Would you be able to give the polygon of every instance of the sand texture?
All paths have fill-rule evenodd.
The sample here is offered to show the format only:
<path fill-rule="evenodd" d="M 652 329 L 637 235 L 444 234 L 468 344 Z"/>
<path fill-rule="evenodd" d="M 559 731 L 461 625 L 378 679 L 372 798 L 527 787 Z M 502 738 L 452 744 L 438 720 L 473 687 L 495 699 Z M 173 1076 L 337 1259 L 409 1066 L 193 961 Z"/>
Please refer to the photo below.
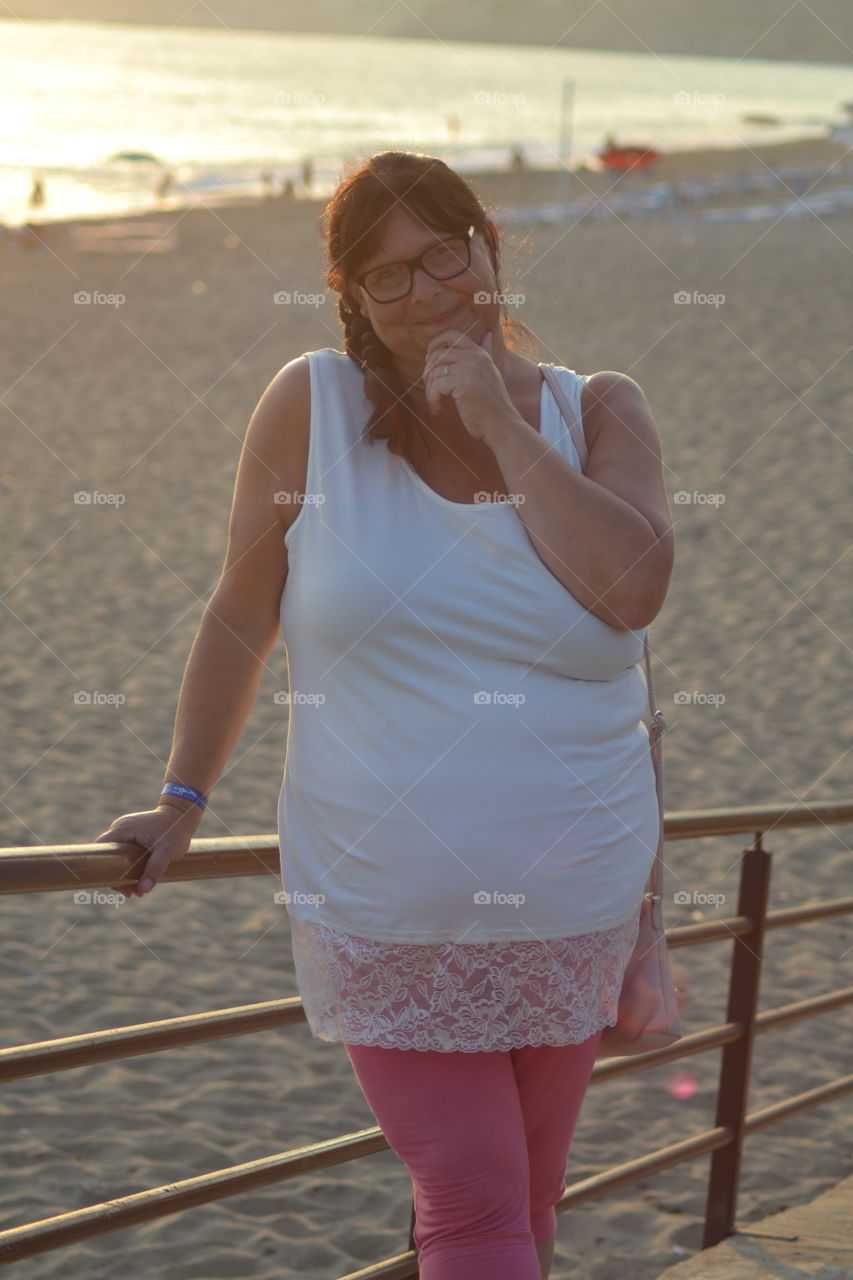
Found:
<path fill-rule="evenodd" d="M 263 389 L 285 362 L 304 351 L 343 344 L 334 304 L 275 305 L 273 293 L 323 291 L 317 205 L 273 203 L 159 214 L 174 243 L 166 252 L 93 252 L 73 227 L 54 225 L 41 249 L 0 239 L 5 302 L 1 348 L 4 626 L 0 681 L 6 723 L 2 845 L 89 842 L 118 815 L 156 804 L 186 655 L 222 563 L 234 475 L 246 422 Z M 665 214 L 555 230 L 513 228 L 505 245 L 506 285 L 527 298 L 519 314 L 543 340 L 541 357 L 581 371 L 623 370 L 643 386 L 661 433 L 678 556 L 668 600 L 650 629 L 658 701 L 671 724 L 664 746 L 666 809 L 841 799 L 851 794 L 851 583 L 853 212 L 770 225 L 672 226 Z M 3 1090 L 2 1222 L 12 1226 L 373 1125 L 342 1046 L 314 1040 L 303 1026 L 14 1083 Z M 295 994 L 286 918 L 274 876 L 161 887 L 144 902 L 82 905 L 63 892 L 1 899 L 6 1046 Z M 32 1278 L 330 1280 L 407 1247 L 409 1178 L 391 1151 L 360 1162 L 43 1255 L 20 1267 Z M 708 1163 L 703 1157 L 561 1217 L 553 1280 L 647 1280 L 700 1246 Z M 717 1053 L 590 1090 L 570 1160 L 570 1182 L 712 1126 Z M 789 1119 L 747 1142 L 738 1219 L 746 1223 L 814 1196 L 851 1171 L 853 1120 L 845 1099 Z M 286 732 L 285 653 L 280 642 L 269 659 L 255 707 L 201 826 L 200 836 L 274 832 Z M 850 1070 L 850 1017 L 832 1013 L 762 1036 L 755 1047 L 751 1108 L 761 1107 Z M 849 917 L 769 935 L 762 1008 L 849 985 L 853 938 Z M 850 893 L 849 828 L 773 832 L 772 907 Z M 667 891 L 726 894 L 723 911 L 734 915 L 742 837 L 667 844 Z M 678 951 L 688 1031 L 724 1019 L 727 945 Z M 480 189 L 508 204 L 553 198 L 520 179 L 492 176 Z M 714 917 L 714 906 L 677 906 L 667 901 L 667 924 Z M 125 295 L 121 305 L 74 303 L 76 292 Z M 74 503 L 78 491 L 123 495 L 124 502 Z M 79 690 L 123 695 L 125 701 L 74 703 Z M 725 300 L 676 305 L 678 290 Z"/>

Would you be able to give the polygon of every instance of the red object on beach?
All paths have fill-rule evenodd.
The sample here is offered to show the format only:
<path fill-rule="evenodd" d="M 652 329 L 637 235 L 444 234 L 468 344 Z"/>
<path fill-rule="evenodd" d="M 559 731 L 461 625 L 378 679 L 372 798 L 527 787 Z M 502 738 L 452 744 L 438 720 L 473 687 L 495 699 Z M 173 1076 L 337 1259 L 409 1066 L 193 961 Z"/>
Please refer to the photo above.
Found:
<path fill-rule="evenodd" d="M 654 149 L 637 146 L 623 145 L 608 145 L 597 153 L 599 158 L 606 168 L 619 172 L 625 172 L 635 168 L 641 169 L 649 167 L 660 159 L 660 153 Z"/>

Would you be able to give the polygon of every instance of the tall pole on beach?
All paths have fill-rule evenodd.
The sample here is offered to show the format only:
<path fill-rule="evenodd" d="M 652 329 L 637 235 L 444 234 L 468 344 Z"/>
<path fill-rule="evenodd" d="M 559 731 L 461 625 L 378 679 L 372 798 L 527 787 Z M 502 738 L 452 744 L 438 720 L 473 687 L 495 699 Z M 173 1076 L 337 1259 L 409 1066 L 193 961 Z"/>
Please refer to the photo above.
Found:
<path fill-rule="evenodd" d="M 558 154 L 559 158 L 557 192 L 557 200 L 559 208 L 559 222 L 562 227 L 567 220 L 567 206 L 569 191 L 569 165 L 571 145 L 573 94 L 574 86 L 572 81 L 564 79 L 562 86 L 559 132 Z"/>

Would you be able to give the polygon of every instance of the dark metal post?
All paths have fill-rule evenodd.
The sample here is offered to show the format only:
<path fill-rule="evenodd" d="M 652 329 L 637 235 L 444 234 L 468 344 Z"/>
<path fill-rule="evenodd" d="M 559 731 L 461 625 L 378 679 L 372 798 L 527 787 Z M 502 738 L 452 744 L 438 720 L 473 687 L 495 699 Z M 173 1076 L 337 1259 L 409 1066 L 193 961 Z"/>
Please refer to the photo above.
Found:
<path fill-rule="evenodd" d="M 734 938 L 726 1021 L 742 1024 L 742 1035 L 734 1042 L 724 1046 L 721 1059 L 715 1124 L 731 1130 L 733 1141 L 713 1153 L 707 1195 L 703 1249 L 713 1246 L 734 1232 L 744 1124 L 747 1104 L 755 1021 L 757 1010 L 763 950 L 764 929 L 771 867 L 771 854 L 762 847 L 762 833 L 757 831 L 753 846 L 744 852 L 740 883 L 737 914 L 751 919 L 755 926 L 748 936 Z"/>

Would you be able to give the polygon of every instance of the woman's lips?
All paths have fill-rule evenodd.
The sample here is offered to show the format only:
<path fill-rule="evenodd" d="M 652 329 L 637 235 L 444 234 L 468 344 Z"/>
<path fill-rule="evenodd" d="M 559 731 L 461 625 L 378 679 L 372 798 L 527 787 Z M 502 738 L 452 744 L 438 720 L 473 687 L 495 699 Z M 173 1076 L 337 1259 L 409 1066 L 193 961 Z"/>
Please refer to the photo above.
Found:
<path fill-rule="evenodd" d="M 418 322 L 422 325 L 428 326 L 438 324 L 446 324 L 457 312 L 459 308 L 454 308 L 447 313 L 441 316 L 431 318 Z"/>

